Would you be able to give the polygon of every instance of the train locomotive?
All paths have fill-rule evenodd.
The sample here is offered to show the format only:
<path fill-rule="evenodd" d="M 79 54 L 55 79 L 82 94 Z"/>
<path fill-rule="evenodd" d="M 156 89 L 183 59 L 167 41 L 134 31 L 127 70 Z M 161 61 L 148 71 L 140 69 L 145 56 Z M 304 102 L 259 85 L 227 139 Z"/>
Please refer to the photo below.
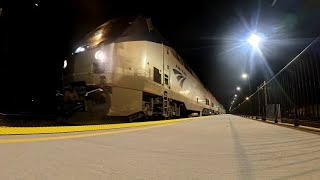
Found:
<path fill-rule="evenodd" d="M 106 119 L 114 117 L 122 117 L 132 121 L 142 118 L 153 118 L 158 117 L 166 119 L 193 116 L 200 116 L 223 113 L 224 109 L 215 98 L 202 84 L 196 75 L 192 70 L 161 35 L 153 25 L 150 19 L 140 16 L 133 17 L 121 17 L 109 20 L 86 35 L 72 54 L 72 56 L 69 60 L 64 62 L 64 74 L 63 81 L 64 85 L 63 96 L 63 108 L 69 118 L 82 119 Z"/>

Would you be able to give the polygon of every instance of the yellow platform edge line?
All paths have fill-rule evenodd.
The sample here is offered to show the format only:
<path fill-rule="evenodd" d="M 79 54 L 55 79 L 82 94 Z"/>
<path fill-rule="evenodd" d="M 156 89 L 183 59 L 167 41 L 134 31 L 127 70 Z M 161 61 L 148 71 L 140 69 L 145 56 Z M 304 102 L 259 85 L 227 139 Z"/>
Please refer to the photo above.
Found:
<path fill-rule="evenodd" d="M 156 125 L 186 121 L 201 119 L 208 116 L 202 116 L 204 117 L 183 118 L 179 119 L 167 120 L 152 121 L 144 122 L 126 123 L 116 124 L 112 124 L 92 125 L 70 126 L 64 126 L 42 127 L 0 127 L 0 135 L 18 135 L 39 134 L 43 134 L 64 133 L 75 132 L 92 131 L 101 130 L 118 129 L 123 128 L 138 127 L 150 125 Z"/>

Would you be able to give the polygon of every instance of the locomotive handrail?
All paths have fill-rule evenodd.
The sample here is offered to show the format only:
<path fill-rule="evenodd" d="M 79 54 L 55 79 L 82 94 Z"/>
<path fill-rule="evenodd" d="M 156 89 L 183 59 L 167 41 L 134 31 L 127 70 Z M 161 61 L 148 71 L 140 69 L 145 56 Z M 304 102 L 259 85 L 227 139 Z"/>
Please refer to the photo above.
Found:
<path fill-rule="evenodd" d="M 86 96 L 88 96 L 90 94 L 98 91 L 103 92 L 103 89 L 99 88 L 92 90 L 87 92 L 85 95 Z"/>

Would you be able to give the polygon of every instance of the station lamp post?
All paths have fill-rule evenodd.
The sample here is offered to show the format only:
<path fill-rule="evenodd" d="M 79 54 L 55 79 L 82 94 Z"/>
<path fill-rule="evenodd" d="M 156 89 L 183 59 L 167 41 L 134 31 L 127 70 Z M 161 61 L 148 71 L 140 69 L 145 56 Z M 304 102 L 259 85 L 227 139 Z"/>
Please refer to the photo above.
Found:
<path fill-rule="evenodd" d="M 248 81 L 248 86 L 249 94 L 251 94 L 251 87 L 249 75 L 247 73 L 243 73 L 241 76 L 243 80 L 244 79 L 246 81 Z"/>
<path fill-rule="evenodd" d="M 261 40 L 261 36 L 260 38 L 259 36 L 255 34 L 251 34 L 249 38 L 248 37 L 247 42 L 254 48 L 258 48 L 260 44 Z"/>

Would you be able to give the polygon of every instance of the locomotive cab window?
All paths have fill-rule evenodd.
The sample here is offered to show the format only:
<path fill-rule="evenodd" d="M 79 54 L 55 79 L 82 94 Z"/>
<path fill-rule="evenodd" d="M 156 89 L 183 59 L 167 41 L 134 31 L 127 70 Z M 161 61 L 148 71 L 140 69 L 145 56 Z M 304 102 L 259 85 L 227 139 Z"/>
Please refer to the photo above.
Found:
<path fill-rule="evenodd" d="M 159 68 L 158 70 L 155 66 L 154 69 L 154 81 L 160 84 L 161 84 L 161 75 L 159 71 Z"/>
<path fill-rule="evenodd" d="M 169 83 L 168 76 L 169 75 L 165 74 L 165 84 L 168 85 Z"/>

